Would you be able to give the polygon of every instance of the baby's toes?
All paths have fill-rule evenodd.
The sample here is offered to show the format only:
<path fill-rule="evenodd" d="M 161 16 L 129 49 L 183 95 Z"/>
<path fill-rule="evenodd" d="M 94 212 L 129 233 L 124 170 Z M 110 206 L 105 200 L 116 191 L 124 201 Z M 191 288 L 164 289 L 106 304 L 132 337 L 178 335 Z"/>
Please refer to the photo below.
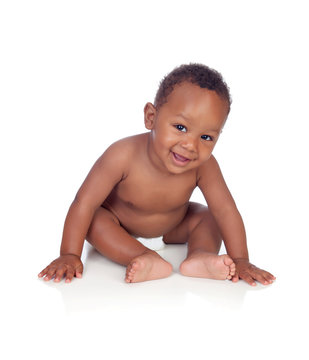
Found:
<path fill-rule="evenodd" d="M 129 264 L 127 267 L 126 272 L 126 282 L 131 282 L 133 280 L 135 272 L 136 272 L 134 268 L 134 262 L 133 264 Z"/>
<path fill-rule="evenodd" d="M 125 279 L 127 282 L 130 280 L 130 273 L 131 267 L 132 266 L 128 265 L 126 270 L 126 274 Z"/>
<path fill-rule="evenodd" d="M 234 274 L 235 275 L 236 270 L 236 266 L 232 259 L 232 258 L 227 255 L 224 255 L 224 263 L 227 267 L 228 265 L 228 272 L 229 272 L 228 276 L 231 276 L 227 278 L 231 278 Z"/>
<path fill-rule="evenodd" d="M 234 265 L 234 263 L 231 257 L 227 255 L 222 255 L 223 260 L 225 265 L 230 267 L 233 263 Z"/>
<path fill-rule="evenodd" d="M 232 278 L 235 274 L 236 272 L 236 266 L 234 262 L 230 265 L 230 269 L 229 276 L 230 274 Z"/>

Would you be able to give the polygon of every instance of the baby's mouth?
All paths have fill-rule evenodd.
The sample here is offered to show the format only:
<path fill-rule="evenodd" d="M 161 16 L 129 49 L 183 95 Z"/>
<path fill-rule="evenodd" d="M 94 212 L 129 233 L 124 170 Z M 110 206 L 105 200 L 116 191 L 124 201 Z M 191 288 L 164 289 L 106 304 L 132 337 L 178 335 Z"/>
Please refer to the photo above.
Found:
<path fill-rule="evenodd" d="M 172 152 L 173 156 L 177 163 L 181 164 L 185 164 L 191 160 L 181 155 L 174 152 Z"/>

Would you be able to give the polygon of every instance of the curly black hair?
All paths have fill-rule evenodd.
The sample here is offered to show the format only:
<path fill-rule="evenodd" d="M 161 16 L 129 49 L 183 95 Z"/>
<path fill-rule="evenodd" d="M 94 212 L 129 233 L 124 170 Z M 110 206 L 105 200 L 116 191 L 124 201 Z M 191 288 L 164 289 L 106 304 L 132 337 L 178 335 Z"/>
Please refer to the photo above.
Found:
<path fill-rule="evenodd" d="M 227 101 L 228 105 L 228 110 L 229 112 L 232 101 L 230 94 L 229 88 L 223 79 L 222 75 L 217 71 L 208 67 L 208 66 L 201 64 L 193 63 L 182 65 L 176 68 L 164 77 L 159 86 L 159 88 L 156 94 L 154 104 L 158 111 L 161 106 L 167 102 L 167 98 L 169 94 L 173 91 L 175 85 L 179 84 L 185 81 L 187 81 L 197 85 L 202 88 L 206 88 L 210 90 L 214 90 L 217 94 Z"/>

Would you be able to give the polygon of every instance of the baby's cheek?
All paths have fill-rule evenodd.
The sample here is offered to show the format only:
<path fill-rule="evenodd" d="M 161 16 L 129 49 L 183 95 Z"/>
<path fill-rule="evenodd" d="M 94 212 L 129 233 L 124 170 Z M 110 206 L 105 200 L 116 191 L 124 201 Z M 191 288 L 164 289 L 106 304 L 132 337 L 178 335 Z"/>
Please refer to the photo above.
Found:
<path fill-rule="evenodd" d="M 212 153 L 212 151 L 208 151 L 210 152 L 205 153 L 200 157 L 201 161 L 201 163 L 203 163 L 207 161 L 211 157 Z"/>

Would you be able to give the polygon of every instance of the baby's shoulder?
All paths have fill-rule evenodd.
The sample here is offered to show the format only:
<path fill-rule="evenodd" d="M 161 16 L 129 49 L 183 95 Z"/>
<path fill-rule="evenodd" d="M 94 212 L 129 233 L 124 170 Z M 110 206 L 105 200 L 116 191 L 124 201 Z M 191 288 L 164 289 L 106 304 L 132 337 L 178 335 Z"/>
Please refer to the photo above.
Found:
<path fill-rule="evenodd" d="M 213 178 L 217 173 L 219 169 L 220 171 L 219 165 L 216 159 L 212 154 L 209 159 L 207 161 L 200 165 L 197 171 L 197 175 L 199 179 L 202 177 L 209 177 Z"/>
<path fill-rule="evenodd" d="M 117 141 L 112 144 L 107 148 L 106 152 L 128 156 L 129 156 L 141 150 L 141 147 L 143 147 L 145 143 L 146 137 L 146 133 L 144 134 L 140 134 L 124 138 Z"/>
<path fill-rule="evenodd" d="M 137 154 L 141 152 L 143 144 L 145 138 L 144 134 L 139 134 L 141 135 L 137 135 L 121 139 L 111 144 L 103 153 L 98 159 L 94 165 L 94 169 L 99 172 L 119 173 L 126 174 L 129 170 L 133 159 L 135 159 Z"/>
<path fill-rule="evenodd" d="M 130 160 L 134 158 L 136 159 L 138 154 L 140 154 L 145 146 L 146 142 L 146 134 L 140 134 L 121 139 L 113 143 L 106 149 L 102 155 L 102 158 L 110 162 L 114 162 L 114 164 L 122 165 L 126 164 L 126 165 L 130 164 Z"/>

